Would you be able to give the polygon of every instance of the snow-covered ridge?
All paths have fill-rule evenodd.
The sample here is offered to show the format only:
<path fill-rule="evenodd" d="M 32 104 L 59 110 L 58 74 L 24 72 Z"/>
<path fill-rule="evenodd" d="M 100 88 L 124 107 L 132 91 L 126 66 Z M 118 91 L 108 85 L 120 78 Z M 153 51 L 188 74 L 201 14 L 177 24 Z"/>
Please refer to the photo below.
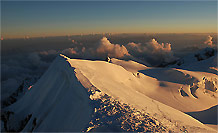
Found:
<path fill-rule="evenodd" d="M 218 74 L 217 65 L 217 47 L 208 47 L 196 53 L 192 53 L 187 55 L 180 59 L 173 65 L 169 65 L 170 67 L 175 68 L 186 69 L 184 70 L 199 71 L 209 72 L 211 73 Z"/>
<path fill-rule="evenodd" d="M 216 75 L 210 74 L 206 74 L 207 77 L 203 79 L 204 73 L 196 73 L 177 69 L 167 70 L 159 74 L 163 76 L 166 72 L 169 76 L 168 82 L 161 80 L 161 77 L 149 76 L 145 71 L 153 70 L 160 71 L 153 68 L 148 68 L 141 65 L 131 62 L 131 64 L 122 65 L 122 61 L 119 65 L 102 61 L 89 61 L 85 60 L 71 59 L 63 55 L 59 55 L 55 60 L 44 75 L 40 79 L 22 98 L 15 103 L 5 109 L 5 112 L 10 111 L 12 115 L 7 119 L 7 128 L 16 131 L 88 131 L 94 128 L 95 130 L 95 125 L 89 123 L 94 121 L 92 116 L 102 110 L 108 110 L 107 114 L 112 108 L 116 108 L 111 113 L 119 112 L 124 109 L 124 105 L 126 105 L 136 112 L 147 115 L 149 119 L 154 122 L 155 127 L 150 129 L 153 131 L 182 131 L 186 130 L 191 131 L 215 131 L 191 117 L 178 110 L 173 108 L 173 104 L 179 104 L 184 107 L 190 104 L 192 110 L 198 110 L 208 108 L 217 104 L 214 99 L 216 99 L 216 90 L 210 88 L 217 87 L 217 82 L 214 81 Z M 172 75 L 177 74 L 183 74 L 187 77 L 187 81 L 176 83 L 175 81 L 171 81 L 170 72 Z M 195 94 L 199 98 L 193 97 L 186 89 L 192 85 L 196 85 L 200 88 L 195 90 Z M 203 80 L 207 84 L 208 92 L 204 93 L 205 88 L 199 86 L 201 81 L 203 85 Z M 181 85 L 184 92 L 191 96 L 190 97 L 182 96 L 181 89 Z M 95 103 L 99 101 L 102 105 L 97 107 Z M 169 103 L 174 97 L 174 103 Z M 201 108 L 197 108 L 196 103 L 198 103 Z M 116 121 L 122 122 L 123 118 L 120 119 Z M 122 130 L 128 131 L 129 127 Z M 109 105 L 105 102 L 111 101 Z M 136 72 L 139 70 L 144 70 L 141 72 Z M 109 106 L 109 110 L 104 107 Z M 134 122 L 135 126 L 136 127 L 137 122 Z M 124 68 L 126 67 L 131 68 L 131 69 Z M 110 98 L 105 98 L 105 96 Z"/>
<path fill-rule="evenodd" d="M 23 128 L 22 131 L 75 131 L 80 131 L 89 121 L 91 113 L 92 112 L 90 106 L 87 106 L 89 101 L 89 97 L 87 93 L 85 88 L 79 83 L 74 73 L 74 69 L 70 67 L 70 64 L 65 60 L 67 59 L 59 55 L 51 65 L 47 71 L 31 89 L 18 101 L 12 105 L 5 109 L 5 110 L 13 112 L 15 114 L 8 120 L 8 130 L 15 131 L 19 131 L 19 129 L 22 125 L 22 121 L 27 118 L 28 115 L 31 115 L 31 117 Z"/>

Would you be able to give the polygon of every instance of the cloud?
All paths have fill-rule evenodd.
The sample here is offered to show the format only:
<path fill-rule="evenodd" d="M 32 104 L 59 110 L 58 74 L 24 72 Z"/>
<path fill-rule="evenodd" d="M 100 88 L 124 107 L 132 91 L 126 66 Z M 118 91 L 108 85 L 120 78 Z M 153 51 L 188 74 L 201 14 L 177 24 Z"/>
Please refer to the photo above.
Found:
<path fill-rule="evenodd" d="M 39 52 L 39 54 L 44 55 L 53 55 L 58 53 L 58 51 L 54 50 L 49 50 L 47 51 L 43 51 Z"/>
<path fill-rule="evenodd" d="M 147 45 L 153 47 L 151 49 L 154 51 L 152 52 L 160 51 L 171 52 L 171 44 L 169 43 L 163 44 L 165 43 L 160 44 L 154 39 L 153 39 L 149 42 L 147 43 L 150 45 Z"/>
<path fill-rule="evenodd" d="M 213 37 L 209 35 L 208 37 L 207 35 L 206 41 L 203 43 L 209 46 L 213 46 L 213 42 L 212 41 Z"/>
<path fill-rule="evenodd" d="M 74 54 L 72 55 L 76 54 L 77 54 L 77 53 L 74 48 L 67 48 L 69 49 L 65 49 L 61 52 L 64 54 L 69 55 L 71 55 Z"/>
<path fill-rule="evenodd" d="M 129 55 L 128 51 L 125 46 L 121 45 L 121 46 L 118 44 L 113 44 L 105 37 L 104 37 L 100 40 L 100 44 L 99 47 L 98 47 L 96 52 L 99 54 L 104 54 L 104 55 L 106 54 L 111 57 L 121 58 L 125 56 L 129 56 L 130 54 Z"/>
<path fill-rule="evenodd" d="M 14 78 L 10 78 L 4 81 L 2 81 L 2 83 L 1 87 L 4 88 L 8 88 L 6 89 L 1 89 L 1 99 L 4 99 L 10 96 L 14 91 L 14 87 L 17 87 L 21 84 Z"/>
<path fill-rule="evenodd" d="M 40 65 L 41 64 L 41 60 L 38 54 L 36 53 L 31 53 L 28 57 L 30 62 L 35 66 Z"/>
<path fill-rule="evenodd" d="M 127 48 L 131 55 L 135 57 L 145 61 L 152 65 L 157 66 L 163 63 L 168 63 L 173 61 L 177 59 L 173 54 L 170 43 L 161 43 L 161 44 L 156 41 L 158 40 L 152 39 L 150 41 L 144 44 L 140 43 L 136 43 L 132 42 L 127 44 Z"/>
<path fill-rule="evenodd" d="M 31 77 L 31 78 L 41 76 L 49 66 L 50 63 L 43 61 L 40 56 L 40 53 L 34 52 L 33 53 L 25 54 L 21 54 L 4 56 L 2 61 L 1 68 L 1 77 L 2 75 L 1 82 L 2 83 L 1 85 L 2 89 L 1 89 L 4 94 L 4 95 L 2 98 L 2 100 L 8 96 L 15 90 L 18 88 L 18 87 L 26 78 Z"/>

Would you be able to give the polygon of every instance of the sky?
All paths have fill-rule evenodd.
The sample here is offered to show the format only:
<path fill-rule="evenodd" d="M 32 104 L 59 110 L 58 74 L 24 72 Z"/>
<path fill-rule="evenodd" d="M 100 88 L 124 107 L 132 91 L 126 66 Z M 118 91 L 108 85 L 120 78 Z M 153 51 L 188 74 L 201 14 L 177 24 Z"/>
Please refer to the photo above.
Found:
<path fill-rule="evenodd" d="M 40 36 L 53 36 L 79 34 L 102 33 L 208 33 L 217 33 L 217 1 L 150 1 L 136 1 L 138 2 L 130 1 L 1 1 L 1 36 L 5 38 L 22 38 L 25 36 L 35 37 Z"/>

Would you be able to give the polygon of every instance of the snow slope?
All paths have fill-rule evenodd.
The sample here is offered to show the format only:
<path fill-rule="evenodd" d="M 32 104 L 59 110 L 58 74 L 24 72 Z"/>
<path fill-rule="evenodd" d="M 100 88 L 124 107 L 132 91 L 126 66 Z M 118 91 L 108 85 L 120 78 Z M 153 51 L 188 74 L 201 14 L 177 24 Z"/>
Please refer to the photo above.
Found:
<path fill-rule="evenodd" d="M 217 116 L 218 106 L 213 106 L 215 107 L 212 107 L 209 109 L 203 111 L 195 112 L 188 112 L 186 113 L 193 117 L 202 122 L 206 124 L 217 125 L 218 119 L 217 121 Z"/>
<path fill-rule="evenodd" d="M 128 71 L 135 73 L 139 71 L 139 70 L 143 70 L 147 68 L 148 67 L 144 65 L 131 60 L 127 61 L 120 60 L 115 58 L 112 58 L 111 61 L 113 64 L 120 65 L 121 66 Z"/>
<path fill-rule="evenodd" d="M 155 91 L 153 87 L 157 85 L 158 81 L 153 79 L 153 78 L 140 74 L 140 78 L 139 78 L 131 73 L 132 72 L 127 71 L 122 67 L 112 64 L 106 62 L 98 61 L 92 62 L 94 61 L 88 61 L 71 59 L 69 61 L 72 67 L 73 67 L 80 70 L 83 75 L 88 78 L 91 83 L 97 88 L 105 93 L 106 93 L 112 96 L 121 101 L 129 104 L 134 106 L 138 109 L 144 110 L 150 114 L 154 116 L 166 125 L 171 126 L 175 129 L 175 123 L 184 124 L 187 126 L 190 124 L 196 123 L 185 119 L 191 118 L 188 116 L 184 116 L 184 114 L 176 110 L 158 102 L 148 97 L 140 91 L 141 87 L 145 84 L 151 88 Z M 169 121 L 177 121 L 173 124 Z"/>
<path fill-rule="evenodd" d="M 52 131 L 81 131 L 89 121 L 92 109 L 89 105 L 89 98 L 85 90 L 86 90 L 78 81 L 74 73 L 74 69 L 70 67 L 69 63 L 62 57 L 58 57 L 51 65 L 51 66 L 48 70 L 32 88 L 21 99 L 11 106 L 5 109 L 9 110 L 15 113 L 13 118 L 9 121 L 13 124 L 7 124 L 13 126 L 11 129 L 18 130 L 20 126 L 21 120 L 23 120 L 26 116 L 31 114 L 32 116 L 27 124 L 23 130 L 24 131 L 45 131 L 43 132 Z M 36 117 L 37 124 L 35 128 L 33 122 Z M 14 127 L 15 124 L 18 127 Z"/>
<path fill-rule="evenodd" d="M 198 71 L 207 72 L 211 73 L 218 74 L 218 70 L 217 65 L 218 67 L 217 60 L 217 48 L 206 48 L 196 53 L 188 54 L 188 55 L 184 57 L 177 61 L 177 63 L 173 65 L 170 65 L 171 68 L 176 68 L 188 70 L 193 71 Z"/>
<path fill-rule="evenodd" d="M 180 68 L 193 71 L 201 71 L 208 72 L 216 74 L 218 74 L 217 59 L 217 53 L 216 55 L 209 58 L 205 60 L 199 61 L 193 61 L 193 62 L 189 64 L 185 64 L 180 67 Z"/>
<path fill-rule="evenodd" d="M 89 125 L 96 108 L 93 108 L 92 101 L 98 99 L 104 102 L 102 97 L 105 93 L 122 104 L 126 104 L 139 111 L 148 114 L 150 119 L 157 119 L 156 125 L 162 124 L 169 131 L 182 131 L 181 128 L 186 129 L 191 132 L 196 131 L 206 132 L 207 131 L 215 131 L 186 114 L 178 110 L 171 107 L 181 102 L 181 106 L 185 108 L 184 110 L 190 110 L 185 106 L 190 106 L 192 111 L 209 107 L 216 104 L 212 96 L 214 94 L 213 90 L 205 94 L 199 90 L 206 90 L 201 86 L 204 86 L 204 82 L 208 82 L 207 90 L 218 86 L 212 81 L 217 75 L 203 73 L 196 73 L 177 69 L 165 70 L 160 74 L 162 77 L 165 72 L 173 74 L 168 77 L 167 81 L 161 81 L 160 77 L 156 78 L 146 75 L 146 71 L 153 70 L 160 71 L 153 68 L 148 68 L 137 63 L 133 62 L 127 63 L 123 63 L 119 60 L 114 64 L 103 61 L 89 61 L 85 60 L 71 59 L 63 55 L 58 56 L 48 70 L 40 79 L 19 101 L 4 109 L 5 112 L 10 111 L 12 115 L 7 119 L 7 128 L 16 131 L 68 131 L 83 131 Z M 201 88 L 196 90 L 195 94 L 198 98 L 193 97 L 188 93 L 191 83 Z M 182 96 L 180 92 L 181 85 L 190 96 L 190 97 Z M 201 103 L 207 98 L 212 101 L 206 105 Z M 187 76 L 187 81 L 182 81 L 178 83 L 179 79 Z M 173 75 L 175 76 L 179 75 L 176 83 L 173 81 Z M 198 104 L 203 108 L 198 108 L 193 104 Z M 144 73 L 137 73 L 141 68 Z M 208 77 L 203 79 L 201 78 L 204 74 Z M 172 104 L 169 103 L 174 100 Z"/>
<path fill-rule="evenodd" d="M 203 72 L 195 72 L 186 70 L 171 68 L 157 68 L 147 67 L 132 61 L 124 61 L 112 58 L 112 63 L 116 64 L 121 66 L 131 73 L 137 77 L 132 85 L 128 85 L 135 89 L 141 93 L 151 98 L 161 102 L 168 105 L 181 111 L 186 112 L 200 111 L 205 110 L 213 106 L 217 105 L 217 86 L 218 78 L 216 74 L 209 73 Z"/>

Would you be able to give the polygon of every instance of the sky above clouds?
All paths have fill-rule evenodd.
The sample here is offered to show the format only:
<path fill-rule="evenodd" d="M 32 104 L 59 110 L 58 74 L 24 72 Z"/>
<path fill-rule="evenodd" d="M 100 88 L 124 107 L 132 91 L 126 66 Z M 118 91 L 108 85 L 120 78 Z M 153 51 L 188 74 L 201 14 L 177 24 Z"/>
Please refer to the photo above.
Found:
<path fill-rule="evenodd" d="M 138 2 L 130 1 L 7 1 L 2 1 L 1 6 L 2 20 L 1 24 L 2 36 L 5 38 L 14 38 L 28 36 L 54 36 L 72 34 L 78 34 L 101 33 L 109 32 L 114 33 L 136 33 L 140 32 L 153 33 L 203 33 L 216 32 L 217 28 L 217 1 L 150 1 L 136 1 Z"/>

